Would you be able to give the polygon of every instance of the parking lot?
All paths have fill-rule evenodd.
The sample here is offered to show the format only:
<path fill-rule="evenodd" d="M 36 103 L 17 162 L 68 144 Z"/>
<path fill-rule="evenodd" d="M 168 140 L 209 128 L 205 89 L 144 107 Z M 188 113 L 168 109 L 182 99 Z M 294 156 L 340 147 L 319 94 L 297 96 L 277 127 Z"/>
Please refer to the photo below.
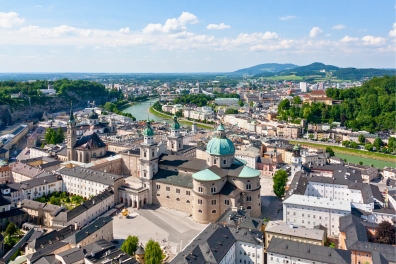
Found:
<path fill-rule="evenodd" d="M 118 247 L 130 235 L 139 237 L 139 241 L 144 244 L 150 239 L 154 239 L 155 241 L 159 242 L 161 246 L 166 248 L 165 250 L 171 257 L 179 252 L 200 232 L 207 226 L 205 225 L 194 222 L 186 213 L 163 207 L 150 207 L 133 211 L 129 207 L 130 216 L 129 218 L 114 216 L 113 227 L 114 231 L 114 239 L 118 241 Z"/>

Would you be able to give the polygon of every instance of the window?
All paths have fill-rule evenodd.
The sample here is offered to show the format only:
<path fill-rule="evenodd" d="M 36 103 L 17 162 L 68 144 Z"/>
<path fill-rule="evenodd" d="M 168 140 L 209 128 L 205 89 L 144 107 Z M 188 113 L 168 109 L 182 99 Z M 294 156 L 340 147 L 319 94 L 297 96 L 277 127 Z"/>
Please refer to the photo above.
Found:
<path fill-rule="evenodd" d="M 144 157 L 146 157 L 146 152 L 144 152 Z"/>
<path fill-rule="evenodd" d="M 157 190 L 160 190 L 160 185 L 156 185 Z"/>
<path fill-rule="evenodd" d="M 251 195 L 250 197 L 249 195 L 246 199 L 246 201 L 251 201 L 252 199 Z"/>
<path fill-rule="evenodd" d="M 152 151 L 152 155 L 154 158 L 154 151 Z"/>
<path fill-rule="evenodd" d="M 168 196 L 165 197 L 168 199 L 170 199 L 170 197 Z"/>
<path fill-rule="evenodd" d="M 190 203 L 189 199 L 188 201 L 187 199 L 186 203 Z"/>
<path fill-rule="evenodd" d="M 249 183 L 250 184 L 246 184 L 246 189 L 249 190 L 251 189 L 251 184 Z"/>
<path fill-rule="evenodd" d="M 217 159 L 215 157 L 214 161 L 214 164 L 216 164 Z"/>
<path fill-rule="evenodd" d="M 198 187 L 198 192 L 202 193 L 203 192 L 203 188 L 202 187 Z"/>
<path fill-rule="evenodd" d="M 224 199 L 224 204 L 227 205 L 231 204 L 228 202 L 230 202 L 227 198 L 225 201 Z"/>
<path fill-rule="evenodd" d="M 186 191 L 186 195 L 190 196 L 188 195 L 190 195 L 190 191 Z"/>
<path fill-rule="evenodd" d="M 170 191 L 170 187 L 166 187 L 166 191 Z"/>
<path fill-rule="evenodd" d="M 202 199 L 198 199 L 198 204 L 200 205 L 204 204 L 203 203 Z"/>
<path fill-rule="evenodd" d="M 216 210 L 212 210 L 212 214 L 215 214 L 216 212 Z"/>
<path fill-rule="evenodd" d="M 227 164 L 227 160 L 225 158 L 223 161 L 224 166 L 225 165 Z"/>
<path fill-rule="evenodd" d="M 216 193 L 216 187 L 212 186 L 211 189 L 211 193 Z"/>
<path fill-rule="evenodd" d="M 180 198 L 176 198 L 176 201 L 180 201 Z"/>
<path fill-rule="evenodd" d="M 180 194 L 180 189 L 176 189 L 176 193 Z"/>
<path fill-rule="evenodd" d="M 202 210 L 200 209 L 199 208 L 198 213 L 202 213 Z"/>
<path fill-rule="evenodd" d="M 211 201 L 211 205 L 216 205 L 216 201 L 218 201 L 214 199 L 212 200 Z"/>

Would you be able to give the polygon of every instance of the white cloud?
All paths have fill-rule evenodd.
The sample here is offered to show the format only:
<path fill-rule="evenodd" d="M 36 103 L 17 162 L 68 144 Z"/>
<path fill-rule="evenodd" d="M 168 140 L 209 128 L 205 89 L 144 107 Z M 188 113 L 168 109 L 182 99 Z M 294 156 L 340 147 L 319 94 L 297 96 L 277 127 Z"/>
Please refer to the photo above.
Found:
<path fill-rule="evenodd" d="M 273 44 L 259 44 L 251 47 L 250 50 L 255 51 L 270 51 L 282 49 L 288 49 L 292 46 L 290 45 L 294 42 L 291 40 L 282 40 L 277 43 Z"/>
<path fill-rule="evenodd" d="M 322 34 L 323 33 L 323 29 L 322 31 L 319 27 L 313 27 L 310 31 L 310 32 L 309 36 L 312 37 L 316 37 Z"/>
<path fill-rule="evenodd" d="M 130 31 L 129 27 L 124 27 L 126 28 L 122 28 L 118 31 L 121 33 L 126 34 L 130 33 Z"/>
<path fill-rule="evenodd" d="M 295 16 L 282 16 L 284 17 L 279 17 L 280 20 L 289 20 L 294 19 L 297 17 Z"/>
<path fill-rule="evenodd" d="M 364 46 L 365 45 L 371 45 L 375 46 L 382 45 L 386 43 L 386 39 L 381 37 L 367 36 L 365 36 L 362 38 Z"/>
<path fill-rule="evenodd" d="M 346 35 L 345 37 L 340 40 L 340 42 L 347 43 L 352 42 L 356 42 L 360 39 L 352 37 Z"/>
<path fill-rule="evenodd" d="M 79 45 L 80 46 L 76 46 L 75 48 L 81 50 L 81 49 L 85 49 L 85 46 Z"/>
<path fill-rule="evenodd" d="M 262 33 L 263 32 L 257 33 L 257 32 L 249 34 L 244 33 L 240 33 L 235 39 L 230 42 L 235 45 L 252 44 L 256 44 L 260 43 L 265 40 L 269 40 L 278 38 L 278 34 L 276 32 L 272 32 L 266 31 L 268 32 Z"/>
<path fill-rule="evenodd" d="M 393 24 L 393 29 L 389 32 L 389 36 L 392 37 L 396 37 L 396 23 Z"/>
<path fill-rule="evenodd" d="M 188 12 L 182 12 L 182 14 L 177 18 L 175 18 L 167 19 L 164 25 L 160 24 L 161 23 L 153 24 L 154 23 L 149 24 L 143 29 L 143 33 L 154 33 L 158 32 L 167 33 L 173 33 L 183 31 L 187 30 L 186 29 L 186 25 L 189 24 L 194 24 L 198 22 L 198 20 L 196 16 Z"/>
<path fill-rule="evenodd" d="M 0 12 L 0 28 L 11 28 L 15 26 L 18 26 L 24 23 L 25 20 L 24 19 L 19 17 L 19 14 L 12 12 L 4 13 L 6 12 Z"/>
<path fill-rule="evenodd" d="M 230 25 L 227 25 L 223 23 L 219 23 L 221 24 L 209 24 L 207 27 L 207 29 L 211 30 L 213 29 L 218 30 L 230 28 Z"/>
<path fill-rule="evenodd" d="M 344 29 L 346 26 L 342 24 L 339 24 L 334 26 L 333 25 L 332 29 L 339 30 Z"/>
<path fill-rule="evenodd" d="M 101 49 L 101 46 L 95 46 L 94 49 L 97 50 Z"/>

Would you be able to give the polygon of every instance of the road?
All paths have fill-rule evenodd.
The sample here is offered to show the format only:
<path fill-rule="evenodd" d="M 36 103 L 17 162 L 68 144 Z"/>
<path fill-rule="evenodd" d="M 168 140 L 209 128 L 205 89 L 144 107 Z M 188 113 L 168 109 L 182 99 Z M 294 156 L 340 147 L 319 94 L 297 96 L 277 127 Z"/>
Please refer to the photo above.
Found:
<path fill-rule="evenodd" d="M 268 218 L 271 220 L 282 220 L 283 216 L 282 211 L 282 201 L 277 197 L 275 195 L 273 191 L 273 182 L 272 177 L 268 176 L 261 176 L 260 182 L 261 186 L 261 207 L 262 213 L 260 217 L 263 218 Z"/>

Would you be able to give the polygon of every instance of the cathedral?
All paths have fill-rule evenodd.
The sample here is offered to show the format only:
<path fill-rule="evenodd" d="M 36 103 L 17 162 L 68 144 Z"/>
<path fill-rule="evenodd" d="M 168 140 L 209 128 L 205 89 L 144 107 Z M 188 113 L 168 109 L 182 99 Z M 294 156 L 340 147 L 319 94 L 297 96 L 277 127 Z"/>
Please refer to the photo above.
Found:
<path fill-rule="evenodd" d="M 227 138 L 223 124 L 219 125 L 212 139 L 208 142 L 205 153 L 201 159 L 196 158 L 190 155 L 185 155 L 185 151 L 196 150 L 190 146 L 184 146 L 179 123 L 175 115 L 171 125 L 165 148 L 163 143 L 159 144 L 154 140 L 154 131 L 148 119 L 142 132 L 143 140 L 138 149 L 120 153 L 119 158 L 114 158 L 108 166 L 105 160 L 91 169 L 125 175 L 125 184 L 119 188 L 119 196 L 117 200 L 125 205 L 139 208 L 148 205 L 157 205 L 187 212 L 196 222 L 203 223 L 215 222 L 228 208 L 241 208 L 249 210 L 252 217 L 257 217 L 261 216 L 260 174 L 258 170 L 246 166 L 246 162 L 235 157 L 235 147 L 232 141 Z M 77 141 L 76 136 L 76 122 L 71 109 L 67 133 L 67 160 L 88 163 L 93 159 L 103 157 L 106 153 L 106 145 L 94 131 L 87 131 Z M 137 189 L 127 183 L 130 179 L 139 183 Z"/>
<path fill-rule="evenodd" d="M 84 163 L 89 163 L 94 159 L 102 157 L 106 155 L 107 150 L 107 146 L 93 130 L 87 130 L 77 141 L 77 126 L 75 118 L 73 112 L 71 108 L 69 120 L 67 126 L 67 161 L 76 161 Z M 95 119 L 95 115 L 94 118 L 88 120 Z"/>

